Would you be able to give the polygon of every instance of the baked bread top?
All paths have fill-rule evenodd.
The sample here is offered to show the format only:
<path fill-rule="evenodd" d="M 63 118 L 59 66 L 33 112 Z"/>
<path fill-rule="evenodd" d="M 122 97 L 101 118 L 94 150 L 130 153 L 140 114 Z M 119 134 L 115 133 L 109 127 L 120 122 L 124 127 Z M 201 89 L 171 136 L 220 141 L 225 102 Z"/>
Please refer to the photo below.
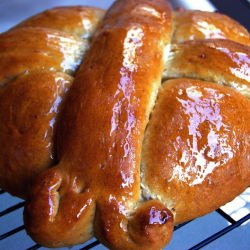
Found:
<path fill-rule="evenodd" d="M 58 8 L 35 16 L 0 36 L 0 48 L 4 48 L 0 60 L 0 74 L 2 86 L 0 106 L 1 112 L 0 139 L 7 142 L 0 156 L 0 185 L 13 194 L 28 198 L 25 208 L 25 223 L 28 233 L 40 244 L 51 247 L 69 246 L 83 242 L 95 235 L 103 244 L 112 249 L 160 249 L 169 242 L 175 223 L 180 223 L 208 213 L 229 201 L 242 192 L 250 183 L 250 119 L 249 88 L 250 62 L 249 33 L 238 23 L 221 14 L 196 11 L 173 11 L 166 0 L 117 0 L 103 18 L 103 10 L 81 7 Z"/>
<path fill-rule="evenodd" d="M 58 162 L 55 150 L 55 129 L 62 102 L 73 81 L 77 69 L 89 47 L 90 40 L 104 14 L 103 10 L 87 7 L 62 7 L 46 11 L 23 22 L 5 33 L 0 34 L 0 82 L 1 86 L 0 117 L 0 139 L 1 143 L 0 162 L 0 186 L 12 194 L 26 199 L 34 178 L 42 171 L 50 167 Z"/>

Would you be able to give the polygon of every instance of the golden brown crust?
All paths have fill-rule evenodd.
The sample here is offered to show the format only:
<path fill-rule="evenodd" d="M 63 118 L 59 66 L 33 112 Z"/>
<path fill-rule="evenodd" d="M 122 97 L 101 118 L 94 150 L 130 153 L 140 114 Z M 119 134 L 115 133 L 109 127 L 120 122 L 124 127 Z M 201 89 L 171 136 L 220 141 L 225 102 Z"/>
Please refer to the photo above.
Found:
<path fill-rule="evenodd" d="M 56 121 L 58 165 L 38 175 L 25 207 L 24 218 L 28 233 L 40 244 L 51 247 L 69 246 L 85 241 L 94 235 L 110 249 L 160 249 L 170 240 L 174 223 L 179 223 L 210 212 L 231 199 L 249 186 L 250 168 L 249 162 L 250 142 L 250 104 L 246 97 L 250 98 L 250 64 L 249 33 L 236 22 L 220 14 L 195 11 L 184 11 L 173 13 L 166 0 L 117 0 L 100 23 L 104 11 L 92 8 L 73 7 L 50 10 L 33 17 L 0 36 L 0 122 L 0 143 L 11 137 L 0 154 L 0 184 L 13 193 L 24 197 L 26 190 L 21 188 L 24 182 L 29 182 L 41 171 L 54 164 L 55 129 L 50 123 Z M 93 33 L 94 37 L 90 50 L 78 71 L 68 97 L 64 97 L 75 75 L 76 70 L 89 46 Z M 57 105 L 65 98 L 65 105 L 59 120 Z M 162 75 L 165 79 L 185 77 L 192 78 L 166 81 L 160 88 Z M 149 117 L 156 101 L 150 122 Z M 6 168 L 7 178 L 3 175 Z M 159 88 L 160 92 L 156 102 Z"/>
<path fill-rule="evenodd" d="M 228 40 L 216 39 L 208 39 L 204 40 L 189 41 L 182 43 L 173 45 L 170 53 L 166 61 L 167 61 L 163 77 L 166 78 L 173 78 L 186 77 L 215 82 L 219 84 L 229 86 L 250 98 L 250 47 L 239 44 Z"/>
<path fill-rule="evenodd" d="M 0 73 L 0 81 L 1 85 L 21 74 L 31 71 L 47 71 L 64 72 L 69 74 L 73 74 L 82 59 L 82 55 L 86 46 L 84 42 L 80 39 L 77 39 L 65 33 L 60 32 L 38 27 L 39 28 L 24 28 L 16 29 L 0 35 L 0 66 L 1 64 Z"/>
<path fill-rule="evenodd" d="M 247 30 L 237 22 L 229 17 L 219 13 L 215 13 L 200 11 L 181 10 L 175 12 L 175 16 L 174 20 L 175 24 L 175 30 L 172 41 L 173 43 L 177 43 L 186 41 L 190 40 L 207 39 L 227 39 L 246 45 L 250 45 L 250 36 Z"/>
<path fill-rule="evenodd" d="M 71 177 L 65 175 L 60 169 L 54 168 L 48 170 L 39 176 L 39 185 L 34 185 L 30 199 L 32 199 L 32 203 L 26 203 L 26 210 L 30 214 L 24 213 L 24 222 L 27 227 L 28 231 L 32 228 L 32 235 L 37 241 L 45 246 L 55 247 L 62 246 L 68 246 L 76 244 L 79 242 L 83 242 L 89 240 L 88 236 L 93 234 L 93 227 L 95 212 L 95 203 L 89 190 L 84 190 L 84 193 L 81 193 L 76 184 L 77 182 L 77 178 L 74 179 L 73 186 L 64 195 L 61 189 L 67 181 L 64 177 L 69 178 Z M 30 221 L 30 217 L 32 217 L 33 221 Z M 50 200 L 44 201 L 49 198 Z"/>
<path fill-rule="evenodd" d="M 144 140 L 143 153 L 143 184 L 152 194 L 156 194 L 165 205 L 175 213 L 175 223 L 182 223 L 212 211 L 241 193 L 249 185 L 250 171 L 249 153 L 250 149 L 250 101 L 246 98 L 229 88 L 210 83 L 189 79 L 165 81 L 159 93 L 156 106 L 151 117 Z"/>
<path fill-rule="evenodd" d="M 146 241 L 150 243 L 148 244 L 153 245 L 153 249 L 161 249 L 162 245 L 166 242 L 170 241 L 172 236 L 169 232 L 173 231 L 173 226 L 174 226 L 172 213 L 161 203 L 156 201 L 151 200 L 144 203 L 144 205 L 137 209 L 129 225 L 129 229 L 131 238 L 142 246 L 144 246 Z M 155 230 L 155 226 L 159 228 L 158 230 Z M 166 225 L 163 227 L 160 225 Z"/>
<path fill-rule="evenodd" d="M 0 110 L 0 145 L 2 149 L 0 153 L 0 186 L 12 194 L 25 199 L 31 183 L 36 175 L 56 162 L 54 149 L 55 125 L 62 101 L 73 80 L 73 76 L 85 53 L 89 46 L 89 39 L 101 20 L 103 13 L 100 9 L 81 7 L 74 7 L 70 8 L 57 8 L 40 14 L 25 21 L 13 29 L 0 35 Z M 81 39 L 78 35 L 86 38 Z"/>
<path fill-rule="evenodd" d="M 21 27 L 39 27 L 51 29 L 58 31 L 62 31 L 71 35 L 74 35 L 83 38 L 87 39 L 92 37 L 92 35 L 98 26 L 100 22 L 104 15 L 104 10 L 98 8 L 77 6 L 71 6 L 67 7 L 60 7 L 45 11 L 28 19 L 14 27 L 13 29 L 18 29 Z"/>
<path fill-rule="evenodd" d="M 169 241 L 172 232 L 173 222 L 169 219 L 159 220 L 152 224 L 150 219 L 145 220 L 145 230 L 134 226 L 141 222 L 141 215 L 145 217 L 155 207 L 159 213 L 166 214 L 167 209 L 157 201 L 150 203 L 142 204 L 136 209 L 140 196 L 140 157 L 143 135 L 156 94 L 157 90 L 160 86 L 163 67 L 163 58 L 164 48 L 170 43 L 171 25 L 172 16 L 170 8 L 165 0 L 155 1 L 137 0 L 116 1 L 113 7 L 109 10 L 85 60 L 79 70 L 67 100 L 71 105 L 66 105 L 60 125 L 58 146 L 60 163 L 54 171 L 60 170 L 63 174 L 63 181 L 59 192 L 62 199 L 69 194 L 77 177 L 84 194 L 88 191 L 96 204 L 95 231 L 95 236 L 112 249 L 158 249 L 162 247 Z M 43 227 L 47 224 L 46 214 L 41 218 L 38 208 L 48 202 L 50 195 L 43 197 L 37 192 L 31 199 L 25 209 L 26 219 L 26 227 L 35 240 L 49 246 L 60 246 L 69 244 L 68 240 L 62 234 L 61 243 L 55 244 L 53 238 L 58 228 L 65 228 L 65 222 L 57 220 L 57 216 L 66 212 L 66 208 L 60 203 L 58 213 L 54 220 L 55 227 L 49 228 Z M 48 182 L 51 177 L 51 169 L 46 178 Z M 36 187 L 41 186 L 41 181 L 37 180 Z M 80 225 L 85 216 L 77 220 Z M 88 238 L 93 235 L 89 233 L 83 238 Z M 137 210 L 140 215 L 131 215 Z M 40 226 L 38 231 L 37 224 L 42 221 Z M 80 239 L 73 243 L 80 243 L 82 239 Z M 44 188 L 51 189 L 50 184 Z M 47 192 L 41 188 L 40 193 Z M 68 234 L 73 234 L 70 228 Z M 86 224 L 85 228 L 93 225 Z M 77 228 L 81 233 L 82 228 Z M 56 207 L 57 201 L 53 201 Z M 162 230 L 166 234 L 161 234 Z"/>
<path fill-rule="evenodd" d="M 0 154 L 0 179 L 1 187 L 12 194 L 24 198 L 31 186 L 31 182 L 38 173 L 50 166 L 55 164 L 56 160 L 54 149 L 54 130 L 61 102 L 70 86 L 74 78 L 62 73 L 46 72 L 34 72 L 25 74 L 17 78 L 1 89 L 0 96 L 0 140 L 2 143 Z"/>

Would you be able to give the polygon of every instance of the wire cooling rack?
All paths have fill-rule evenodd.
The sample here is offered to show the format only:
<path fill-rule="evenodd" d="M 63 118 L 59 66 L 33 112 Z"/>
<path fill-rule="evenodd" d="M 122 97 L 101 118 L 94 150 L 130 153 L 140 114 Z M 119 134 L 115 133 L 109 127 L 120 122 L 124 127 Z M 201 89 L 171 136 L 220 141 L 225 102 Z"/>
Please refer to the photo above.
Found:
<path fill-rule="evenodd" d="M 193 250 L 202 249 L 207 246 L 207 249 L 217 249 L 210 245 L 212 243 L 219 240 L 224 236 L 236 230 L 242 225 L 249 226 L 250 219 L 250 188 L 248 188 L 242 195 L 238 197 L 232 202 L 208 215 L 192 221 L 176 226 L 173 238 L 177 237 L 174 241 L 179 241 L 178 240 L 178 234 L 182 234 L 180 236 L 184 242 L 191 239 L 190 235 L 185 230 L 189 232 L 192 236 L 192 230 L 190 226 L 197 228 L 195 234 L 204 234 L 204 231 L 207 231 L 206 226 L 210 226 L 209 233 L 207 233 L 203 239 L 201 236 L 199 241 L 187 247 L 182 247 L 181 249 L 186 249 Z M 12 197 L 7 193 L 0 189 L 0 249 L 6 250 L 19 249 L 33 250 L 38 249 L 46 249 L 39 245 L 34 243 L 26 233 L 24 225 L 22 223 L 22 212 L 24 204 L 24 201 L 17 198 Z M 97 240 L 93 239 L 82 245 L 73 247 L 74 250 L 105 249 Z M 247 227 L 248 231 L 245 236 L 241 234 L 242 238 L 241 241 L 245 242 L 245 247 L 235 248 L 233 245 L 231 249 L 237 249 L 246 250 L 250 249 L 250 239 L 246 236 L 249 235 L 249 227 Z M 180 249 L 180 248 L 176 246 L 175 242 L 174 242 L 166 249 Z M 222 222 L 218 229 L 214 224 L 218 225 L 219 222 Z M 220 249 L 229 249 L 229 245 L 228 248 L 217 248 Z M 205 230 L 200 230 L 199 228 L 203 228 Z"/>

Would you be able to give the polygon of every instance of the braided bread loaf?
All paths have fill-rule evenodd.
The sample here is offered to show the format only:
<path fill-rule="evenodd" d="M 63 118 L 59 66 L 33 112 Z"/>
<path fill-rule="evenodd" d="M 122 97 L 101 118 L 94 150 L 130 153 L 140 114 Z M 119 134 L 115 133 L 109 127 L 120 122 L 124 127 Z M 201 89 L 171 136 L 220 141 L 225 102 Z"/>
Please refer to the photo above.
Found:
<path fill-rule="evenodd" d="M 7 190 L 17 195 L 28 197 L 24 213 L 25 224 L 29 234 L 39 243 L 51 247 L 68 246 L 86 241 L 94 235 L 110 249 L 161 249 L 171 238 L 174 224 L 187 221 L 212 211 L 240 194 L 250 183 L 250 56 L 250 40 L 248 32 L 236 22 L 220 14 L 191 11 L 173 12 L 166 0 L 117 0 L 109 10 L 95 33 L 90 48 L 82 60 L 88 42 L 102 17 L 102 11 L 82 8 L 56 9 L 34 17 L 0 36 L 0 48 L 6 48 L 7 53 L 0 57 L 2 88 L 0 105 L 2 121 L 0 135 L 2 141 L 12 137 L 0 155 L 1 169 L 9 174 L 0 174 L 0 184 Z M 57 165 L 38 175 L 29 193 L 25 182 L 31 182 L 38 172 L 53 165 Z M 17 34 L 21 36 L 20 41 L 10 43 Z M 75 70 L 82 59 L 81 65 L 74 80 Z M 54 149 L 55 131 L 57 135 L 56 155 Z M 73 17 L 68 23 L 67 15 Z M 11 59 L 16 64 L 7 64 Z M 63 99 L 63 108 L 58 106 Z M 30 52 L 32 57 L 27 59 Z"/>
<path fill-rule="evenodd" d="M 74 78 L 75 72 L 89 46 L 89 41 L 98 24 L 103 17 L 104 11 L 99 9 L 83 7 L 64 7 L 47 11 L 31 18 L 15 27 L 9 31 L 0 35 L 0 82 L 1 86 L 0 115 L 0 141 L 1 145 L 0 158 L 0 186 L 12 194 L 25 198 L 28 190 L 34 177 L 43 170 L 55 164 L 56 160 L 54 137 L 57 118 L 61 103 Z"/>

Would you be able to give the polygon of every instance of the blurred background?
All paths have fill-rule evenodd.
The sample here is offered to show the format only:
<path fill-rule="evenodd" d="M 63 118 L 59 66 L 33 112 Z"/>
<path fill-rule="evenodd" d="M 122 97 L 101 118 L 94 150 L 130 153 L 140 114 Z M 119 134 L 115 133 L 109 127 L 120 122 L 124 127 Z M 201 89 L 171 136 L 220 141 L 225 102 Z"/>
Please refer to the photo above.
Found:
<path fill-rule="evenodd" d="M 242 224 L 234 230 L 230 231 L 228 229 L 235 225 L 250 213 L 250 188 L 233 201 L 217 211 L 191 222 L 177 230 L 174 234 L 172 243 L 166 248 L 172 250 L 200 249 L 211 250 L 250 250 L 250 227 L 249 218 Z M 25 249 L 29 250 L 40 249 L 44 249 L 34 243 L 26 234 L 24 228 L 22 219 L 23 201 L 17 198 L 14 198 L 0 190 L 0 250 L 19 250 Z M 0 32 L 3 32 L 16 24 L 26 18 L 37 13 L 55 6 L 76 5 L 87 5 L 100 7 L 106 9 L 112 4 L 113 0 L 86 1 L 88 0 L 0 0 Z M 250 0 L 213 0 L 209 1 L 203 0 L 172 0 L 173 7 L 179 7 L 212 11 L 218 11 L 226 14 L 237 20 L 250 30 Z M 87 249 L 101 250 L 105 247 L 96 243 L 95 239 L 93 239 L 81 246 L 72 247 L 72 250 Z M 224 232 L 226 228 L 229 232 L 220 237 L 205 246 L 198 244 L 212 238 L 218 236 L 217 232 Z"/>

